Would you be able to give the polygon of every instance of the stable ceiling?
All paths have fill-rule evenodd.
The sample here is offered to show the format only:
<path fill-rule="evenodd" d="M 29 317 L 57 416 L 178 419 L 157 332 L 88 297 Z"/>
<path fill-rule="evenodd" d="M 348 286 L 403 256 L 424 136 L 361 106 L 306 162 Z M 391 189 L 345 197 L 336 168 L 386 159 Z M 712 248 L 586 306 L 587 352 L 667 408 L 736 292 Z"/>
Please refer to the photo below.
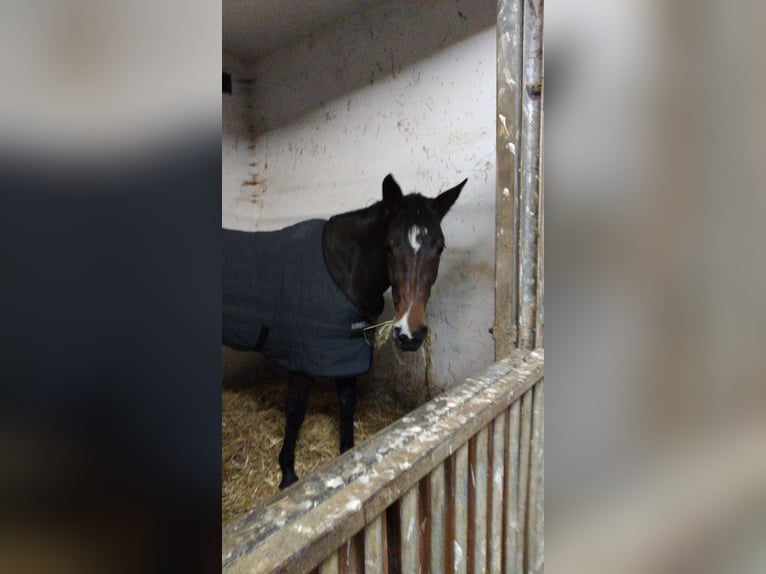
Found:
<path fill-rule="evenodd" d="M 222 0 L 223 50 L 245 61 L 251 61 L 268 52 L 297 40 L 330 23 L 378 4 L 382 4 L 385 0 L 314 0 L 309 3 L 280 0 Z"/>

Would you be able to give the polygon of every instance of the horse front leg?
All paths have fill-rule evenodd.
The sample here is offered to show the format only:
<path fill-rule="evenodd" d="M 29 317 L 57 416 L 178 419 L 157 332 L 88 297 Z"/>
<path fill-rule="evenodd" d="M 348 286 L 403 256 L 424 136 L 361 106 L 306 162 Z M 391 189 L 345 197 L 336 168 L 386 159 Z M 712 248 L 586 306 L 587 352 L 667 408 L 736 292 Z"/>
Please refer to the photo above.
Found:
<path fill-rule="evenodd" d="M 339 402 L 340 424 L 340 452 L 342 453 L 354 446 L 354 429 L 353 425 L 356 406 L 356 377 L 336 378 L 336 384 Z"/>
<path fill-rule="evenodd" d="M 285 434 L 282 448 L 279 457 L 282 478 L 279 488 L 283 489 L 298 481 L 294 467 L 296 443 L 300 428 L 305 418 L 310 383 L 310 379 L 301 375 L 290 373 L 288 377 L 288 394 L 287 398 Z"/>

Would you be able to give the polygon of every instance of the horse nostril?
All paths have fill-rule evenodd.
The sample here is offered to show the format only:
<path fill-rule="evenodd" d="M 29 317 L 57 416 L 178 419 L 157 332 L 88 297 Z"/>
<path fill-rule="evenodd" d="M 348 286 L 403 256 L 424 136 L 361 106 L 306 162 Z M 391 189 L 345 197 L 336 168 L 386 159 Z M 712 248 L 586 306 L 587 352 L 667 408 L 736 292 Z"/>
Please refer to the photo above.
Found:
<path fill-rule="evenodd" d="M 394 337 L 399 338 L 401 334 L 401 327 L 399 326 L 395 326 L 394 325 L 393 330 Z"/>
<path fill-rule="evenodd" d="M 428 333 L 428 326 L 424 326 L 420 328 L 413 334 L 413 339 L 420 341 L 425 339 Z"/>

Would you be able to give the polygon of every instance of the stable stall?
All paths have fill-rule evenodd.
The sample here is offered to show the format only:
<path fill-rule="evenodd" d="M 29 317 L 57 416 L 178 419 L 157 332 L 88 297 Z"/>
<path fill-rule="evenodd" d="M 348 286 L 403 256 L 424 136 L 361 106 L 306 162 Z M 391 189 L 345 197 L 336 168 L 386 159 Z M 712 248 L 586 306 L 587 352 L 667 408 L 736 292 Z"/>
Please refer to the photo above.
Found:
<path fill-rule="evenodd" d="M 319 1 L 311 11 L 269 2 L 224 2 L 223 227 L 245 231 L 272 230 L 300 221 L 365 207 L 380 199 L 382 178 L 392 172 L 404 189 L 432 197 L 468 177 L 468 183 L 442 225 L 447 244 L 428 308 L 429 339 L 417 353 L 403 353 L 379 340 L 371 371 L 362 379 L 356 447 L 337 458 L 337 411 L 334 386 L 321 382 L 311 396 L 308 417 L 301 431 L 296 462 L 311 459 L 310 465 L 297 468 L 302 481 L 279 494 L 266 466 L 278 472 L 276 456 L 282 437 L 281 384 L 286 374 L 256 356 L 224 348 L 224 520 L 222 565 L 226 572 L 249 572 L 380 572 L 453 571 L 543 571 L 543 364 L 542 3 L 530 1 L 359 2 Z M 268 420 L 271 431 L 251 428 Z M 390 296 L 382 317 L 392 316 Z"/>

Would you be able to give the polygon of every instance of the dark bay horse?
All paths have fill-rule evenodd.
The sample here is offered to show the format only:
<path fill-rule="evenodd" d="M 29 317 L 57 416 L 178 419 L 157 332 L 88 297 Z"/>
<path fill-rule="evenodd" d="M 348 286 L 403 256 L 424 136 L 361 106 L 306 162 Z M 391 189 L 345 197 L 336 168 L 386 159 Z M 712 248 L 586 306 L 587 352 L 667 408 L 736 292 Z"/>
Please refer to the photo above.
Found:
<path fill-rule="evenodd" d="M 364 329 L 374 323 L 384 308 L 384 292 L 391 286 L 395 310 L 392 332 L 396 345 L 405 352 L 419 349 L 427 334 L 425 311 L 445 243 L 440 222 L 457 199 L 467 180 L 431 199 L 418 194 L 404 195 L 391 174 L 382 181 L 382 200 L 366 208 L 333 216 L 328 220 L 311 220 L 274 232 L 244 232 L 224 230 L 223 267 L 223 344 L 238 349 L 257 350 L 289 371 L 285 436 L 279 459 L 282 474 L 281 489 L 299 480 L 294 471 L 295 444 L 304 418 L 312 378 L 327 377 L 336 378 L 340 415 L 340 452 L 344 452 L 354 446 L 353 418 L 356 405 L 356 377 L 371 368 L 372 350 L 363 336 Z"/>

